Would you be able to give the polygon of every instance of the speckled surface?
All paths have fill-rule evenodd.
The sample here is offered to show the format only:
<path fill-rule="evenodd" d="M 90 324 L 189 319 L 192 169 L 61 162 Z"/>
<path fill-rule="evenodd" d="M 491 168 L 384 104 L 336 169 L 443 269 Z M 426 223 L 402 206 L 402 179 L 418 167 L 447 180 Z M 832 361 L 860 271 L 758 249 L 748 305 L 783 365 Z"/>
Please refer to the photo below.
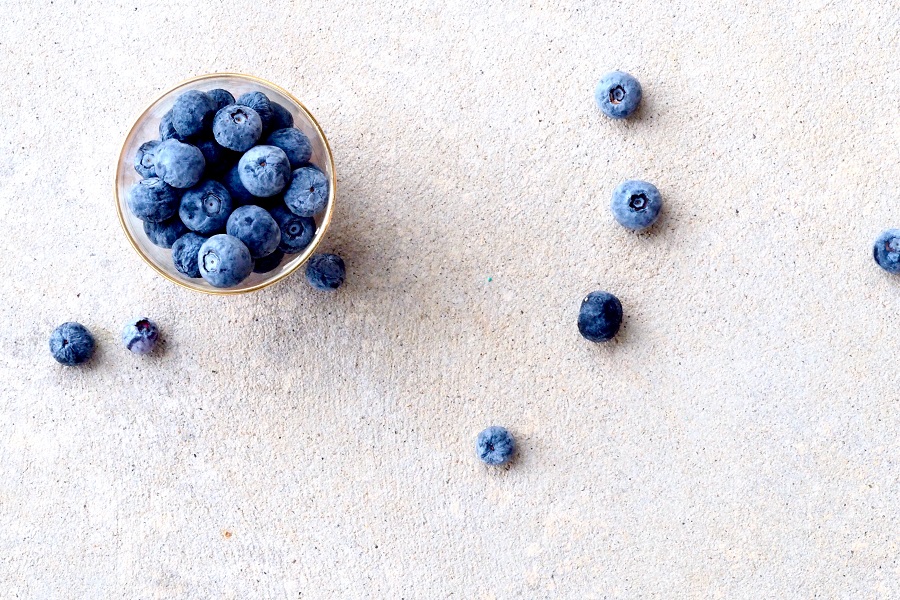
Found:
<path fill-rule="evenodd" d="M 900 280 L 876 268 L 870 245 L 882 228 L 900 226 L 900 83 L 898 2 L 525 2 L 307 3 L 257 0 L 251 12 L 243 4 L 7 0 L 0 20 L 3 126 L 0 136 L 0 201 L 6 257 L 0 268 L 0 598 L 475 598 L 895 598 L 900 596 L 900 463 L 897 344 Z M 339 184 L 336 216 L 323 248 L 346 257 L 348 284 L 334 295 L 312 291 L 297 277 L 249 297 L 211 298 L 181 289 L 155 275 L 126 243 L 115 214 L 111 186 L 119 145 L 142 107 L 177 81 L 202 73 L 229 70 L 257 74 L 294 92 L 320 120 L 334 148 Z M 615 225 L 607 207 L 611 190 L 626 177 L 654 181 L 666 201 L 661 222 L 648 234 L 634 235 Z M 574 325 L 581 297 L 596 287 L 614 292 L 625 306 L 625 326 L 615 342 L 600 348 L 581 340 Z M 638 76 L 646 99 L 637 119 L 623 123 L 603 119 L 592 100 L 599 75 L 615 67 Z M 67 319 L 83 322 L 97 337 L 99 353 L 87 369 L 63 369 L 46 350 L 50 330 Z M 508 426 L 522 451 L 510 469 L 492 470 L 475 462 L 476 432 L 491 423 Z M 136 314 L 156 319 L 166 339 L 161 353 L 141 358 L 118 347 L 119 329 Z"/>

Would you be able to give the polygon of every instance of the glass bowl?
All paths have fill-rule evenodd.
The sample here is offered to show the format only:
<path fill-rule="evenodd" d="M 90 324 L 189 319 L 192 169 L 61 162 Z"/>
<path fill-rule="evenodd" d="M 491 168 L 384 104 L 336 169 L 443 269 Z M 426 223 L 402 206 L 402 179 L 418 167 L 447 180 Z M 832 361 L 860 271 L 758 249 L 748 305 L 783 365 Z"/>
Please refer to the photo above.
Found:
<path fill-rule="evenodd" d="M 231 73 L 217 73 L 196 77 L 179 84 L 162 95 L 143 111 L 127 135 L 118 160 L 115 185 L 116 209 L 127 238 L 138 254 L 159 274 L 177 285 L 200 292 L 219 295 L 241 294 L 258 290 L 284 279 L 303 266 L 319 245 L 327 229 L 333 214 L 336 185 L 333 157 L 325 135 L 317 121 L 302 103 L 285 90 L 271 83 L 253 76 Z M 311 163 L 317 166 L 329 180 L 329 195 L 326 209 L 315 217 L 317 227 L 314 239 L 302 253 L 286 256 L 277 268 L 265 274 L 253 273 L 240 284 L 230 288 L 215 288 L 202 278 L 192 279 L 177 272 L 172 261 L 171 251 L 154 245 L 145 234 L 142 221 L 132 214 L 126 205 L 126 193 L 130 187 L 141 179 L 133 166 L 134 155 L 142 143 L 159 138 L 159 124 L 162 117 L 173 105 L 179 95 L 188 90 L 208 91 L 217 88 L 226 89 L 236 97 L 251 91 L 261 91 L 273 101 L 279 103 L 293 115 L 295 127 L 301 130 L 308 138 L 312 147 Z"/>

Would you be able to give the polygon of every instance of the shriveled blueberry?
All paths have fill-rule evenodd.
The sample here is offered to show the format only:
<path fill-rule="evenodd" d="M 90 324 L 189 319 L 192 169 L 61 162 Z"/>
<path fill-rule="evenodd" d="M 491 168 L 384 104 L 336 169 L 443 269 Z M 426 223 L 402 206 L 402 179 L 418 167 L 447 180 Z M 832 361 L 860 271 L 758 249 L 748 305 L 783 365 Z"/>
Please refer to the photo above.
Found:
<path fill-rule="evenodd" d="M 159 338 L 159 331 L 157 325 L 152 321 L 146 317 L 142 317 L 126 324 L 121 335 L 121 341 L 125 348 L 136 354 L 148 354 L 153 350 Z"/>
<path fill-rule="evenodd" d="M 171 248 L 176 240 L 189 231 L 179 218 L 175 217 L 159 223 L 148 221 L 144 221 L 143 226 L 145 233 L 152 243 L 163 248 Z"/>
<path fill-rule="evenodd" d="M 269 255 L 277 249 L 281 239 L 280 228 L 269 212 L 259 206 L 247 205 L 235 209 L 229 217 L 226 226 L 226 232 L 242 241 L 247 247 L 252 258 L 256 259 Z"/>
<path fill-rule="evenodd" d="M 298 129 L 294 128 L 284 128 L 272 132 L 266 139 L 266 144 L 278 147 L 282 149 L 288 157 L 292 168 L 296 168 L 308 162 L 312 154 L 312 147 L 309 140 L 305 134 Z"/>
<path fill-rule="evenodd" d="M 199 250 L 207 238 L 191 232 L 184 235 L 177 240 L 172 247 L 172 257 L 175 268 L 182 274 L 190 278 L 197 278 L 202 277 L 199 268 Z"/>
<path fill-rule="evenodd" d="M 312 217 L 325 209 L 327 205 L 329 192 L 329 183 L 324 173 L 311 164 L 293 171 L 290 184 L 284 195 L 285 203 L 291 211 L 300 216 Z"/>
<path fill-rule="evenodd" d="M 245 93 L 236 100 L 236 104 L 246 106 L 251 108 L 257 112 L 262 121 L 263 129 L 268 130 L 273 116 L 273 110 L 271 106 L 271 102 L 265 94 L 258 91 Z"/>
<path fill-rule="evenodd" d="M 480 432 L 476 440 L 476 452 L 479 459 L 489 465 L 496 466 L 503 465 L 511 460 L 515 452 L 515 440 L 506 428 L 498 426 L 491 426 Z"/>
<path fill-rule="evenodd" d="M 319 290 L 328 291 L 336 290 L 345 282 L 345 265 L 341 257 L 335 254 L 324 253 L 314 255 L 308 260 L 305 272 L 307 280 L 311 286 Z"/>
<path fill-rule="evenodd" d="M 223 230 L 233 209 L 233 203 L 230 195 L 226 188 L 220 183 L 212 180 L 207 180 L 195 187 L 188 190 L 183 194 L 179 209 L 179 216 L 186 226 L 193 231 L 202 234 L 212 234 Z"/>
<path fill-rule="evenodd" d="M 649 227 L 657 220 L 662 206 L 662 199 L 659 190 L 649 182 L 637 180 L 630 180 L 622 183 L 613 192 L 611 203 L 611 209 L 614 217 L 620 225 L 634 231 L 640 231 Z"/>
<path fill-rule="evenodd" d="M 260 138 L 263 130 L 262 120 L 256 111 L 246 106 L 234 104 L 220 109 L 215 116 L 212 129 L 215 140 L 224 147 L 239 152 L 248 151 Z"/>
<path fill-rule="evenodd" d="M 199 266 L 200 272 L 204 279 L 215 287 L 223 288 L 232 287 L 239 284 L 251 273 L 253 266 L 253 261 L 247 248 L 241 241 L 231 235 L 219 234 L 211 237 L 201 246 L 199 253 Z"/>
<path fill-rule="evenodd" d="M 583 337 L 590 341 L 599 343 L 612 339 L 619 330 L 623 316 L 622 305 L 616 297 L 606 291 L 594 291 L 587 295 L 582 302 L 578 318 L 578 328 Z"/>
<path fill-rule="evenodd" d="M 269 197 L 280 193 L 287 185 L 291 177 L 290 163 L 285 152 L 276 146 L 260 145 L 252 148 L 245 153 L 239 161 L 238 166 L 241 182 L 250 193 L 259 197 Z"/>
<path fill-rule="evenodd" d="M 238 165 L 234 165 L 225 175 L 222 182 L 229 192 L 235 205 L 254 204 L 258 200 L 246 189 L 241 181 Z"/>
<path fill-rule="evenodd" d="M 156 176 L 154 161 L 154 154 L 156 147 L 161 143 L 157 140 L 152 140 L 141 145 L 137 151 L 134 158 L 134 168 L 143 178 L 154 177 Z"/>
<path fill-rule="evenodd" d="M 151 177 L 139 181 L 132 186 L 127 193 L 126 202 L 131 212 L 138 218 L 144 221 L 161 222 L 173 217 L 178 212 L 179 198 L 174 189 L 157 177 Z"/>
<path fill-rule="evenodd" d="M 155 167 L 157 176 L 171 186 L 177 188 L 187 188 L 196 184 L 202 177 L 205 166 L 205 160 L 202 152 L 195 146 L 172 139 L 161 142 L 155 152 Z"/>
<path fill-rule="evenodd" d="M 271 105 L 273 115 L 269 125 L 271 130 L 276 130 L 293 127 L 294 121 L 292 114 L 284 107 L 282 105 L 270 100 L 270 107 Z"/>
<path fill-rule="evenodd" d="M 595 99 L 602 112 L 613 119 L 623 119 L 628 117 L 636 111 L 642 99 L 642 89 L 640 83 L 632 76 L 623 72 L 615 71 L 602 76 L 595 90 Z"/>
<path fill-rule="evenodd" d="M 285 255 L 283 251 L 277 249 L 270 254 L 255 261 L 253 272 L 262 274 L 270 272 L 280 265 Z"/>
<path fill-rule="evenodd" d="M 95 347 L 95 340 L 89 331 L 81 324 L 74 322 L 66 322 L 56 328 L 50 336 L 49 345 L 51 353 L 55 360 L 61 364 L 68 366 L 74 366 L 87 362 L 93 354 Z"/>
<path fill-rule="evenodd" d="M 212 100 L 216 111 L 217 111 L 224 107 L 235 103 L 235 99 L 231 93 L 226 90 L 220 88 L 218 89 L 214 89 L 206 92 L 207 96 Z"/>
<path fill-rule="evenodd" d="M 873 253 L 876 263 L 885 270 L 891 273 L 896 274 L 900 273 L 900 229 L 888 229 L 881 233 L 874 243 Z"/>
<path fill-rule="evenodd" d="M 200 133 L 209 127 L 215 112 L 215 106 L 213 101 L 206 93 L 196 90 L 188 90 L 180 95 L 176 100 L 172 108 L 172 123 L 177 133 L 186 138 Z"/>
<path fill-rule="evenodd" d="M 208 176 L 218 175 L 223 174 L 235 165 L 239 156 L 234 152 L 223 147 L 212 139 L 202 139 L 194 143 L 204 156 L 205 164 L 205 169 L 204 173 Z"/>
<path fill-rule="evenodd" d="M 186 138 L 178 133 L 174 127 L 173 118 L 173 112 L 170 110 L 164 114 L 160 121 L 159 128 L 159 134 L 161 142 L 170 139 L 175 139 L 183 142 Z"/>
<path fill-rule="evenodd" d="M 298 216 L 283 206 L 277 206 L 269 212 L 278 224 L 281 231 L 281 241 L 278 248 L 286 253 L 290 254 L 302 252 L 314 239 L 316 230 L 316 223 L 312 218 Z"/>

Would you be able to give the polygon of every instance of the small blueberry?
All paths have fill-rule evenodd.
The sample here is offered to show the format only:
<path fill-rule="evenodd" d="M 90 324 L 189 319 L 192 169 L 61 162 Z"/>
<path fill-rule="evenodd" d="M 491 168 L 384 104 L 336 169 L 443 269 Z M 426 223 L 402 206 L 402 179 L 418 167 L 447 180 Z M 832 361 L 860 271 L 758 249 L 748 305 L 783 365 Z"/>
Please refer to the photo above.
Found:
<path fill-rule="evenodd" d="M 225 107 L 216 112 L 213 122 L 213 135 L 216 141 L 224 147 L 237 152 L 244 152 L 248 150 L 259 140 L 263 130 L 261 118 L 255 110 L 246 106 L 233 104 Z"/>
<path fill-rule="evenodd" d="M 879 266 L 890 273 L 896 274 L 900 273 L 900 229 L 888 229 L 881 233 L 875 241 L 873 251 L 874 259 Z"/>
<path fill-rule="evenodd" d="M 243 94 L 236 100 L 236 104 L 246 106 L 253 109 L 259 116 L 262 122 L 263 129 L 268 130 L 274 114 L 270 101 L 266 95 L 261 92 L 257 91 Z"/>
<path fill-rule="evenodd" d="M 201 234 L 212 234 L 223 230 L 232 211 L 233 207 L 231 196 L 223 185 L 213 180 L 208 180 L 184 192 L 179 209 L 179 215 L 184 224 L 191 230 Z"/>
<path fill-rule="evenodd" d="M 642 97 L 642 89 L 640 83 L 632 76 L 623 72 L 615 71 L 602 76 L 595 90 L 595 99 L 602 112 L 613 119 L 624 119 L 633 114 L 640 104 Z"/>
<path fill-rule="evenodd" d="M 589 341 L 600 343 L 612 339 L 619 330 L 623 316 L 622 306 L 618 299 L 613 295 L 603 291 L 594 291 L 589 294 L 582 301 L 577 322 L 579 331 Z"/>
<path fill-rule="evenodd" d="M 318 290 L 327 291 L 333 291 L 340 287 L 345 281 L 345 265 L 341 257 L 335 254 L 329 254 L 325 253 L 312 256 L 307 263 L 305 272 L 307 280 L 311 286 Z"/>
<path fill-rule="evenodd" d="M 66 322 L 56 328 L 50 335 L 49 346 L 54 359 L 61 364 L 68 366 L 78 365 L 87 362 L 93 354 L 95 347 L 95 340 L 89 331 L 81 324 L 74 322 Z"/>
<path fill-rule="evenodd" d="M 127 349 L 136 354 L 147 354 L 151 352 L 155 346 L 159 337 L 159 333 L 157 325 L 145 316 L 128 323 L 123 329 L 121 336 L 122 343 Z"/>
<path fill-rule="evenodd" d="M 272 132 L 266 140 L 266 144 L 275 146 L 281 148 L 288 157 L 292 168 L 296 168 L 308 162 L 312 155 L 312 147 L 309 140 L 305 134 L 298 129 L 294 128 L 284 128 Z"/>
<path fill-rule="evenodd" d="M 196 135 L 208 128 L 215 113 L 215 105 L 213 101 L 206 93 L 196 90 L 188 90 L 180 95 L 176 100 L 171 110 L 172 125 L 177 133 L 184 138 Z"/>
<path fill-rule="evenodd" d="M 173 263 L 176 269 L 182 274 L 190 278 L 201 278 L 201 273 L 199 267 L 199 252 L 202 245 L 208 238 L 199 235 L 195 233 L 187 233 L 178 239 L 172 246 L 172 253 Z"/>
<path fill-rule="evenodd" d="M 270 213 L 278 224 L 281 231 L 281 241 L 278 248 L 286 253 L 290 254 L 302 252 L 313 240 L 316 232 L 316 223 L 311 217 L 300 217 L 281 205 L 272 209 Z"/>
<path fill-rule="evenodd" d="M 173 122 L 173 115 L 171 110 L 170 110 L 164 114 L 160 121 L 159 128 L 159 134 L 161 142 L 170 139 L 175 139 L 183 142 L 186 138 L 178 133 L 175 129 Z"/>
<path fill-rule="evenodd" d="M 284 190 L 291 178 L 290 162 L 285 152 L 276 146 L 260 145 L 249 149 L 240 159 L 238 165 L 240 179 L 245 188 L 252 194 L 259 197 L 269 197 L 277 194 Z"/>
<path fill-rule="evenodd" d="M 157 177 L 143 179 L 132 185 L 126 196 L 126 202 L 131 212 L 138 218 L 144 221 L 162 222 L 174 216 L 178 211 L 179 198 L 174 189 Z"/>
<path fill-rule="evenodd" d="M 270 272 L 280 265 L 285 255 L 283 251 L 277 249 L 270 254 L 255 261 L 253 272 L 262 274 Z"/>
<path fill-rule="evenodd" d="M 206 92 L 207 95 L 213 103 L 215 111 L 217 111 L 227 106 L 235 103 L 235 100 L 232 94 L 226 90 L 220 88 L 218 89 L 214 89 Z"/>
<path fill-rule="evenodd" d="M 308 165 L 292 171 L 290 185 L 284 194 L 284 202 L 291 211 L 300 216 L 311 217 L 321 212 L 327 207 L 329 191 L 329 181 L 323 172 L 313 165 Z"/>
<path fill-rule="evenodd" d="M 653 184 L 638 180 L 630 180 L 622 183 L 613 192 L 611 204 L 611 210 L 617 222 L 624 227 L 636 231 L 640 231 L 649 227 L 657 220 L 662 206 L 662 199 L 658 190 Z"/>
<path fill-rule="evenodd" d="M 234 165 L 225 175 L 222 180 L 223 184 L 229 192 L 235 205 L 253 204 L 258 200 L 246 189 L 241 181 L 238 165 Z"/>
<path fill-rule="evenodd" d="M 202 177 L 205 166 L 205 160 L 202 152 L 195 146 L 173 139 L 169 139 L 159 144 L 155 151 L 155 167 L 157 176 L 171 186 L 177 188 L 187 188 L 196 184 Z"/>
<path fill-rule="evenodd" d="M 226 227 L 226 232 L 242 241 L 247 247 L 252 258 L 256 259 L 269 255 L 277 249 L 281 239 L 280 227 L 267 210 L 258 206 L 252 205 L 245 205 L 234 210 L 227 220 Z"/>
<path fill-rule="evenodd" d="M 141 145 L 135 155 L 134 160 L 134 168 L 143 178 L 156 177 L 154 162 L 154 153 L 155 149 L 161 142 L 157 140 L 152 140 Z"/>
<path fill-rule="evenodd" d="M 188 232 L 187 228 L 178 217 L 174 217 L 170 219 L 159 223 L 148 221 L 144 221 L 143 226 L 145 233 L 150 241 L 155 245 L 166 249 L 171 248 L 175 241 Z"/>
<path fill-rule="evenodd" d="M 247 248 L 241 241 L 231 235 L 219 234 L 211 237 L 201 246 L 198 257 L 200 273 L 205 280 L 215 287 L 226 288 L 235 286 L 242 282 L 253 270 L 253 261 Z"/>
<path fill-rule="evenodd" d="M 506 428 L 498 426 L 492 426 L 485 429 L 478 434 L 476 441 L 476 451 L 479 459 L 489 465 L 496 466 L 505 464 L 511 460 L 515 451 L 515 440 Z"/>
<path fill-rule="evenodd" d="M 294 121 L 292 114 L 283 106 L 275 102 L 270 101 L 273 115 L 269 125 L 271 130 L 278 130 L 293 127 Z"/>

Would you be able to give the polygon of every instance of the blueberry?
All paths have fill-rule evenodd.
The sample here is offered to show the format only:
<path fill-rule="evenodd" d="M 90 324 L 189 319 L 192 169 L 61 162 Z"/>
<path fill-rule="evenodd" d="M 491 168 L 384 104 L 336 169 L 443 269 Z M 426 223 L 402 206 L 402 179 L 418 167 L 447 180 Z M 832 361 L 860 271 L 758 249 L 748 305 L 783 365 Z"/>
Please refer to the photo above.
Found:
<path fill-rule="evenodd" d="M 154 162 L 154 154 L 156 147 L 161 143 L 157 140 L 152 140 L 141 145 L 135 155 L 134 160 L 134 168 L 143 178 L 156 177 Z"/>
<path fill-rule="evenodd" d="M 251 204 L 256 202 L 256 198 L 246 189 L 241 181 L 238 166 L 234 165 L 227 173 L 224 177 L 222 182 L 231 195 L 232 199 L 235 204 Z"/>
<path fill-rule="evenodd" d="M 281 239 L 280 228 L 268 211 L 258 206 L 252 205 L 247 205 L 238 208 L 229 216 L 226 226 L 227 234 L 236 237 L 246 245 L 252 258 L 256 259 L 269 255 L 277 249 Z"/>
<path fill-rule="evenodd" d="M 175 268 L 182 274 L 190 278 L 197 278 L 201 277 L 198 260 L 199 251 L 204 242 L 208 239 L 195 233 L 187 233 L 176 241 L 172 247 L 172 257 Z"/>
<path fill-rule="evenodd" d="M 269 212 L 279 225 L 281 232 L 281 241 L 278 248 L 284 252 L 290 254 L 302 252 L 313 240 L 316 232 L 316 222 L 311 218 L 298 216 L 283 206 L 277 206 Z"/>
<path fill-rule="evenodd" d="M 136 183 L 129 189 L 126 199 L 127 204 L 132 213 L 138 218 L 145 221 L 161 222 L 171 218 L 177 213 L 179 200 L 178 196 L 174 189 L 157 177 L 143 179 Z"/>
<path fill-rule="evenodd" d="M 516 446 L 514 439 L 506 428 L 498 426 L 492 426 L 485 429 L 478 434 L 476 441 L 476 452 L 480 460 L 489 465 L 495 466 L 502 465 L 510 461 L 514 454 Z"/>
<path fill-rule="evenodd" d="M 325 209 L 328 201 L 329 185 L 327 178 L 317 167 L 310 165 L 293 170 L 290 184 L 284 196 L 285 203 L 291 211 L 300 216 L 312 217 Z"/>
<path fill-rule="evenodd" d="M 578 328 L 583 337 L 593 342 L 603 342 L 612 339 L 618 331 L 622 321 L 623 313 L 621 304 L 615 296 L 603 291 L 595 291 L 587 295 L 582 302 L 578 318 Z"/>
<path fill-rule="evenodd" d="M 236 102 L 232 94 L 226 90 L 220 88 L 218 89 L 214 89 L 206 92 L 207 96 L 212 100 L 216 111 Z"/>
<path fill-rule="evenodd" d="M 172 123 L 177 133 L 184 137 L 194 136 L 209 128 L 215 113 L 215 103 L 206 93 L 196 90 L 188 90 L 179 96 L 172 108 Z"/>
<path fill-rule="evenodd" d="M 193 231 L 203 234 L 212 234 L 223 230 L 233 209 L 233 203 L 230 195 L 226 188 L 218 182 L 211 180 L 206 180 L 201 184 L 188 190 L 183 194 L 178 212 L 181 219 L 187 227 Z"/>
<path fill-rule="evenodd" d="M 183 137 L 175 130 L 172 111 L 171 110 L 164 114 L 160 121 L 159 128 L 160 141 L 165 141 L 171 139 L 182 141 L 187 138 Z"/>
<path fill-rule="evenodd" d="M 286 128 L 273 131 L 267 138 L 265 143 L 282 149 L 288 157 L 292 168 L 298 167 L 308 162 L 312 154 L 312 148 L 309 139 L 299 129 L 293 128 Z"/>
<path fill-rule="evenodd" d="M 632 76 L 623 72 L 615 71 L 602 76 L 595 90 L 595 99 L 602 112 L 613 119 L 624 119 L 633 114 L 640 104 L 642 96 L 642 89 L 640 83 Z"/>
<path fill-rule="evenodd" d="M 284 151 L 275 146 L 261 145 L 250 148 L 241 158 L 238 164 L 240 179 L 245 188 L 255 196 L 264 197 L 274 196 L 284 189 L 291 177 L 290 163 Z"/>
<path fill-rule="evenodd" d="M 262 122 L 263 129 L 270 130 L 270 123 L 273 117 L 273 111 L 270 100 L 261 92 L 257 91 L 243 94 L 236 100 L 236 104 L 246 106 L 257 112 Z"/>
<path fill-rule="evenodd" d="M 166 249 L 171 248 L 175 241 L 185 234 L 188 230 L 179 218 L 173 218 L 159 223 L 148 221 L 143 222 L 144 230 L 147 236 L 153 244 Z"/>
<path fill-rule="evenodd" d="M 653 184 L 638 180 L 630 180 L 622 183 L 613 192 L 611 204 L 611 210 L 617 222 L 624 227 L 635 231 L 639 231 L 648 228 L 657 220 L 662 204 L 662 199 L 658 190 Z"/>
<path fill-rule="evenodd" d="M 237 153 L 223 147 L 212 139 L 203 139 L 194 143 L 204 156 L 205 166 L 205 173 L 209 176 L 216 174 L 223 174 L 229 170 L 237 161 Z"/>
<path fill-rule="evenodd" d="M 159 144 L 155 152 L 155 165 L 157 176 L 174 188 L 188 188 L 196 184 L 202 176 L 205 168 L 205 160 L 202 152 L 195 146 L 173 139 L 169 139 Z"/>
<path fill-rule="evenodd" d="M 212 130 L 216 141 L 224 147 L 235 151 L 242 152 L 249 150 L 259 139 L 262 134 L 263 126 L 259 114 L 254 110 L 246 106 L 233 104 L 220 109 L 215 116 Z"/>
<path fill-rule="evenodd" d="M 79 365 L 88 361 L 93 354 L 95 347 L 95 340 L 89 331 L 81 324 L 74 322 L 66 322 L 59 326 L 52 332 L 49 342 L 50 351 L 55 360 L 64 365 L 69 366 Z"/>
<path fill-rule="evenodd" d="M 345 282 L 345 264 L 339 255 L 327 254 L 317 254 L 311 257 L 307 263 L 305 272 L 307 280 L 311 286 L 319 290 L 330 291 L 338 289 Z"/>
<path fill-rule="evenodd" d="M 157 343 L 159 336 L 158 326 L 148 318 L 144 317 L 130 322 L 124 327 L 121 335 L 121 339 L 125 348 L 136 354 L 147 354 L 151 352 Z"/>
<path fill-rule="evenodd" d="M 285 255 L 283 251 L 277 249 L 270 254 L 255 261 L 253 272 L 262 274 L 270 272 L 280 265 Z"/>
<path fill-rule="evenodd" d="M 900 229 L 888 229 L 881 233 L 874 243 L 873 253 L 876 263 L 886 271 L 896 274 L 900 273 Z"/>
<path fill-rule="evenodd" d="M 251 273 L 253 266 L 253 261 L 247 248 L 241 241 L 231 235 L 219 234 L 211 237 L 201 246 L 198 259 L 200 272 L 204 279 L 213 286 L 223 288 L 232 287 L 239 284 Z"/>
<path fill-rule="evenodd" d="M 269 125 L 272 130 L 276 130 L 293 127 L 294 121 L 292 114 L 283 106 L 275 102 L 270 101 L 273 115 Z"/>

